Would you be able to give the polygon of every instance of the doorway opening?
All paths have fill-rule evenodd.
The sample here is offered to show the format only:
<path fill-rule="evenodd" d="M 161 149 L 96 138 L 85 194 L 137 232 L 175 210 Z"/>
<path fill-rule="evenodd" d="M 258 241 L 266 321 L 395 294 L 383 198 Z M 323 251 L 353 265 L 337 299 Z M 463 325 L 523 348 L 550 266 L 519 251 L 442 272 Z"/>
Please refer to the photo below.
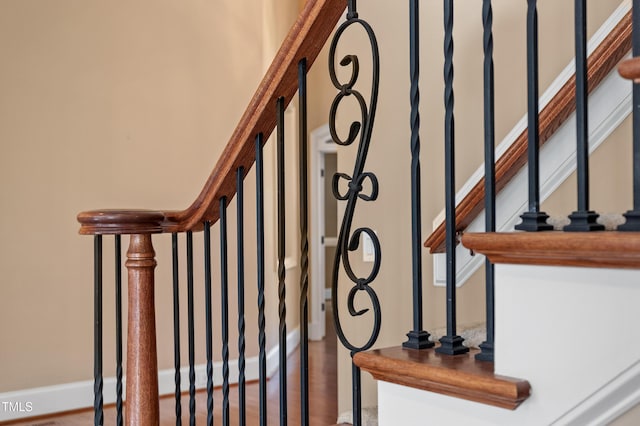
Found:
<path fill-rule="evenodd" d="M 315 129 L 311 134 L 312 149 L 311 154 L 311 220 L 312 224 L 311 241 L 312 256 L 311 275 L 311 320 L 309 326 L 309 339 L 314 340 L 324 339 L 326 327 L 326 317 L 325 312 L 327 308 L 326 301 L 331 298 L 331 277 L 337 241 L 338 227 L 338 206 L 332 192 L 332 178 L 337 170 L 337 156 L 336 145 L 331 138 L 328 125 Z"/>

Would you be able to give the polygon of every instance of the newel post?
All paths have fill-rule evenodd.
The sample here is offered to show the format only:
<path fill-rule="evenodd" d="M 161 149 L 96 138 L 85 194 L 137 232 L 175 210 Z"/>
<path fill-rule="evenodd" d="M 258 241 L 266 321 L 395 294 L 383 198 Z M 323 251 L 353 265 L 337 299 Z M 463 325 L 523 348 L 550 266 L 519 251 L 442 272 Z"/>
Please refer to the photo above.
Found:
<path fill-rule="evenodd" d="M 136 234 L 130 236 L 130 243 L 127 253 L 127 260 L 125 264 L 128 270 L 128 328 L 127 351 L 126 390 L 126 424 L 131 425 L 159 425 L 158 379 L 155 316 L 154 295 L 154 270 L 157 264 L 150 234 Z"/>
<path fill-rule="evenodd" d="M 158 211 L 136 210 L 102 210 L 83 212 L 78 215 L 78 220 L 81 224 L 80 235 L 130 235 L 130 243 L 125 264 L 128 270 L 128 321 L 126 387 L 126 424 L 132 426 L 157 426 L 159 422 L 158 376 L 155 320 L 154 291 L 154 270 L 157 264 L 152 243 L 152 234 L 163 233 L 164 213 Z M 102 407 L 100 403 L 96 410 L 97 416 L 102 416 Z M 96 395 L 102 402 L 102 387 L 100 386 Z M 101 346 L 97 350 L 96 359 L 102 359 Z M 118 416 L 122 415 L 119 407 Z M 101 264 L 101 259 L 95 260 Z"/>

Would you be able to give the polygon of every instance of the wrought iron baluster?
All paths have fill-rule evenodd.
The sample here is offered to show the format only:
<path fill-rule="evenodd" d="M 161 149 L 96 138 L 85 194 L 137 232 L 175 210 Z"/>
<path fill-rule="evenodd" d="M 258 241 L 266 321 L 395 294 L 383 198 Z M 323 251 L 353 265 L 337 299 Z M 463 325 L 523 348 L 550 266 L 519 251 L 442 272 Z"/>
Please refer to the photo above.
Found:
<path fill-rule="evenodd" d="M 103 349 L 102 334 L 102 323 L 103 319 L 102 308 L 102 235 L 95 235 L 94 238 L 94 425 L 104 425 L 103 404 L 103 368 L 102 353 Z"/>
<path fill-rule="evenodd" d="M 210 233 L 211 223 L 207 221 L 204 224 L 204 258 L 205 304 L 206 356 L 207 364 L 206 370 L 207 372 L 207 426 L 213 426 L 214 407 L 213 384 L 213 367 L 212 320 L 212 299 L 211 282 L 212 278 L 211 261 L 211 246 Z"/>
<path fill-rule="evenodd" d="M 633 151 L 632 155 L 633 167 L 633 210 L 627 211 L 624 215 L 626 219 L 625 223 L 616 228 L 621 231 L 640 231 L 640 84 L 633 82 L 633 90 L 632 94 L 633 98 L 633 116 L 632 120 L 633 144 Z M 640 0 L 633 0 L 632 13 L 633 28 L 632 37 L 632 55 L 636 57 L 640 56 Z"/>
<path fill-rule="evenodd" d="M 627 211 L 624 215 L 627 221 L 618 227 L 618 231 L 640 231 L 640 84 L 633 82 L 633 142 L 633 210 Z M 633 0 L 633 10 L 632 14 L 633 28 L 632 40 L 633 44 L 632 52 L 634 57 L 640 56 L 640 0 Z"/>
<path fill-rule="evenodd" d="M 193 249 L 193 235 L 192 231 L 188 231 L 186 240 L 187 252 L 187 276 L 188 298 L 188 334 L 189 356 L 189 394 L 190 426 L 195 426 L 196 422 L 196 393 L 195 360 L 194 303 L 194 272 Z"/>
<path fill-rule="evenodd" d="M 279 316 L 279 359 L 280 413 L 280 424 L 283 426 L 287 424 L 287 364 L 286 319 L 286 291 L 285 282 L 286 274 L 284 261 L 285 253 L 285 165 L 284 142 L 285 138 L 284 125 L 284 98 L 280 97 L 277 101 L 276 109 L 277 113 L 277 222 L 278 241 L 277 243 L 278 249 L 278 288 L 279 304 L 278 308 Z"/>
<path fill-rule="evenodd" d="M 576 109 L 577 143 L 576 151 L 577 163 L 577 190 L 578 208 L 569 216 L 571 223 L 564 227 L 564 231 L 591 231 L 604 230 L 604 226 L 595 222 L 600 215 L 589 209 L 589 197 L 588 126 L 588 91 L 587 68 L 587 9 L 586 0 L 575 0 L 575 31 L 576 73 Z"/>
<path fill-rule="evenodd" d="M 229 315 L 228 308 L 229 303 L 228 290 L 228 273 L 227 232 L 226 196 L 220 199 L 220 251 L 221 295 L 221 317 L 222 329 L 221 335 L 222 339 L 223 381 L 223 390 L 222 421 L 223 425 L 229 426 L 229 349 L 228 340 L 229 330 L 228 319 Z"/>
<path fill-rule="evenodd" d="M 244 192 L 243 184 L 244 172 L 243 166 L 237 169 L 236 195 L 237 211 L 237 269 L 238 313 L 238 350 L 239 354 L 238 359 L 239 373 L 238 380 L 239 416 L 238 421 L 240 426 L 246 425 L 246 384 L 245 371 L 246 367 L 245 350 L 245 338 L 244 287 L 245 283 L 244 274 Z"/>
<path fill-rule="evenodd" d="M 335 143 L 343 146 L 350 145 L 359 137 L 358 153 L 352 176 L 342 173 L 335 173 L 332 183 L 334 196 L 339 200 L 347 202 L 339 233 L 332 276 L 333 317 L 337 335 L 342 345 L 350 351 L 352 358 L 357 352 L 369 349 L 376 342 L 381 326 L 381 312 L 379 300 L 375 291 L 370 285 L 375 279 L 379 271 L 381 263 L 381 252 L 379 239 L 371 228 L 363 227 L 352 230 L 352 224 L 357 200 L 372 201 L 377 200 L 378 190 L 378 182 L 375 174 L 363 171 L 371 139 L 378 98 L 380 64 L 378 44 L 373 29 L 366 21 L 359 19 L 355 6 L 355 1 L 350 1 L 347 19 L 337 30 L 331 43 L 329 54 L 329 70 L 332 83 L 339 91 L 330 108 L 329 125 L 332 138 Z M 338 79 L 336 67 L 336 50 L 343 33 L 352 26 L 356 26 L 364 30 L 370 40 L 372 60 L 372 80 L 370 100 L 368 104 L 361 93 L 354 87 L 358 79 L 359 71 L 359 64 L 357 55 L 345 55 L 339 65 L 351 68 L 351 76 L 345 84 Z M 355 317 L 365 314 L 369 309 L 355 310 L 354 301 L 357 293 L 364 291 L 371 301 L 373 318 L 373 328 L 366 343 L 360 346 L 353 344 L 345 335 L 341 324 L 337 299 L 339 275 L 341 263 L 345 272 L 354 285 L 349 292 L 347 305 L 350 316 Z M 360 237 L 364 233 L 371 239 L 374 249 L 374 261 L 371 271 L 367 277 L 358 277 L 350 265 L 349 253 L 358 249 Z M 339 104 L 347 96 L 353 96 L 360 107 L 361 121 L 351 123 L 349 134 L 345 140 L 341 139 L 336 130 L 336 116 Z M 362 425 L 361 409 L 360 369 L 352 362 L 353 418 L 354 426 Z M 349 183 L 347 193 L 341 193 L 339 186 L 340 180 L 345 180 Z M 371 186 L 371 193 L 363 193 L 363 185 L 368 181 Z"/>
<path fill-rule="evenodd" d="M 300 216 L 300 235 L 301 239 L 300 246 L 301 251 L 300 264 L 300 376 L 301 402 L 301 425 L 309 425 L 309 376 L 308 372 L 309 366 L 308 335 L 308 303 L 309 263 L 308 253 L 309 249 L 308 236 L 308 196 L 307 192 L 308 178 L 308 163 L 307 145 L 308 141 L 307 130 L 307 62 L 304 58 L 299 62 L 298 71 L 299 101 L 299 182 Z"/>
<path fill-rule="evenodd" d="M 121 246 L 121 235 L 115 235 L 114 243 L 115 249 L 114 257 L 115 261 L 115 300 L 116 310 L 115 314 L 116 324 L 116 425 L 123 426 L 123 389 L 122 348 L 122 266 L 121 257 L 122 253 Z"/>
<path fill-rule="evenodd" d="M 421 256 L 422 252 L 421 241 L 422 234 L 421 227 L 420 139 L 420 117 L 419 108 L 420 100 L 419 83 L 420 77 L 419 44 L 419 0 L 409 0 L 410 20 L 410 69 L 411 87 L 410 91 L 411 111 L 410 121 L 411 131 L 411 202 L 412 222 L 412 274 L 413 302 L 413 329 L 407 334 L 408 340 L 403 343 L 404 348 L 423 349 L 434 347 L 434 343 L 429 340 L 430 334 L 423 329 L 422 298 L 422 261 Z"/>
<path fill-rule="evenodd" d="M 176 425 L 179 426 L 182 424 L 181 390 L 181 374 L 180 369 L 181 365 L 180 354 L 180 330 L 179 307 L 179 273 L 178 238 L 177 233 L 172 233 L 172 262 L 173 284 L 173 308 L 174 330 L 174 359 L 175 405 Z"/>
<path fill-rule="evenodd" d="M 491 0 L 483 0 L 482 17 L 484 30 L 483 35 L 484 57 L 484 151 L 485 173 L 485 232 L 495 232 L 496 228 L 495 177 L 495 114 L 493 44 L 492 24 L 493 20 Z M 494 265 L 486 258 L 485 263 L 486 311 L 486 339 L 480 346 L 481 352 L 474 357 L 479 360 L 493 362 L 494 344 Z"/>
<path fill-rule="evenodd" d="M 446 223 L 446 291 L 447 303 L 446 307 L 447 323 L 447 335 L 440 339 L 441 346 L 436 349 L 437 352 L 450 355 L 462 354 L 468 352 L 468 348 L 463 345 L 464 338 L 457 335 L 456 326 L 457 317 L 456 310 L 456 246 L 457 242 L 455 210 L 455 148 L 454 119 L 454 101 L 453 80 L 454 76 L 453 61 L 454 46 L 453 41 L 453 21 L 454 17 L 453 0 L 444 0 L 444 23 L 445 29 L 444 50 L 445 58 L 444 69 L 445 91 L 444 95 L 445 109 L 445 201 Z"/>
<path fill-rule="evenodd" d="M 538 72 L 538 33 L 537 0 L 528 0 L 527 19 L 527 75 L 528 97 L 528 190 L 529 202 L 528 211 L 521 215 L 522 222 L 514 227 L 518 230 L 529 231 L 536 231 L 553 230 L 552 226 L 547 223 L 548 215 L 540 210 L 539 179 L 539 110 L 538 95 L 539 91 Z"/>
<path fill-rule="evenodd" d="M 260 426 L 267 426 L 267 382 L 266 359 L 266 336 L 265 329 L 266 325 L 265 314 L 265 248 L 264 233 L 265 229 L 264 224 L 264 183 L 263 134 L 261 133 L 256 136 L 256 208 L 257 250 L 257 278 L 258 300 L 258 322 L 259 332 L 258 336 L 259 344 L 259 408 Z"/>

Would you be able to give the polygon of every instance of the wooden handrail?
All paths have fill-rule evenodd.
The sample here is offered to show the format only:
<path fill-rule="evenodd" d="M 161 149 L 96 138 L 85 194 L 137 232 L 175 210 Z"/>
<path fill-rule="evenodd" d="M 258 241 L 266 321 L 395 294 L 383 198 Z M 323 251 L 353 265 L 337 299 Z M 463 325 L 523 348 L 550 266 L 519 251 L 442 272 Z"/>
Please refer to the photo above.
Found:
<path fill-rule="evenodd" d="M 198 197 L 187 209 L 180 211 L 163 211 L 159 230 L 155 228 L 153 232 L 178 232 L 201 229 L 204 221 L 216 222 L 219 217 L 219 200 L 224 197 L 230 201 L 235 193 L 235 171 L 242 166 L 246 174 L 255 161 L 255 138 L 260 133 L 267 139 L 276 126 L 276 99 L 283 97 L 287 106 L 297 90 L 298 63 L 305 57 L 307 62 L 307 70 L 311 67 L 334 28 L 346 8 L 346 0 L 308 0 L 280 48 Z M 122 211 L 98 210 L 80 213 L 77 220 L 81 223 L 80 234 L 137 234 L 136 228 L 135 211 Z M 149 232 L 145 230 L 139 233 Z"/>
<path fill-rule="evenodd" d="M 590 92 L 594 90 L 614 68 L 631 48 L 632 19 L 629 11 L 588 58 L 588 87 Z M 575 73 L 564 85 L 540 113 L 540 146 L 544 145 L 569 117 L 575 111 Z M 525 129 L 514 142 L 496 162 L 496 192 L 499 193 L 526 164 L 527 156 L 527 129 Z M 456 228 L 458 232 L 463 232 L 483 210 L 485 197 L 484 178 L 480 180 L 456 207 Z M 445 225 L 443 221 L 424 242 L 425 247 L 429 247 L 431 253 L 440 253 L 445 251 Z"/>

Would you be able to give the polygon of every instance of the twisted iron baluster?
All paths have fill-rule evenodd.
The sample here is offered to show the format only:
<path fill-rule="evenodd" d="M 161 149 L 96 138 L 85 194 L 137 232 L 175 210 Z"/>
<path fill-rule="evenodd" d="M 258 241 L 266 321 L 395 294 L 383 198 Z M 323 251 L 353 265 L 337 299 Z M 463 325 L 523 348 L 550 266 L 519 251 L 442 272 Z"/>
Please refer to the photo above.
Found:
<path fill-rule="evenodd" d="M 445 58 L 444 69 L 445 90 L 444 94 L 445 112 L 445 202 L 446 224 L 446 261 L 447 267 L 446 271 L 447 325 L 447 335 L 440 339 L 441 346 L 436 349 L 437 352 L 450 355 L 462 354 L 468 352 L 468 348 L 463 345 L 464 339 L 457 335 L 456 326 L 457 317 L 456 310 L 456 244 L 455 191 L 455 136 L 454 113 L 454 98 L 453 81 L 454 77 L 453 56 L 454 51 L 453 32 L 454 13 L 453 0 L 444 0 L 444 24 L 445 28 L 444 51 Z"/>
<path fill-rule="evenodd" d="M 188 299 L 188 327 L 189 373 L 189 400 L 190 426 L 195 426 L 196 422 L 196 401 L 195 350 L 195 335 L 194 312 L 194 276 L 193 245 L 193 235 L 192 231 L 188 231 L 186 240 L 187 262 L 187 277 Z"/>
<path fill-rule="evenodd" d="M 176 425 L 179 426 L 182 424 L 181 390 L 181 374 L 180 369 L 181 365 L 180 356 L 180 332 L 179 309 L 179 268 L 178 245 L 178 237 L 177 233 L 173 233 L 172 238 L 173 294 L 173 299 L 174 309 L 173 313 L 174 319 L 174 359 L 175 405 Z"/>
<path fill-rule="evenodd" d="M 224 426 L 229 426 L 229 357 L 228 332 L 229 328 L 228 323 L 228 306 L 229 302 L 228 291 L 227 233 L 226 197 L 220 198 L 220 262 L 221 284 L 221 318 L 222 328 L 221 332 L 222 344 L 223 376 L 223 389 L 222 422 Z"/>
<path fill-rule="evenodd" d="M 347 203 L 338 238 L 332 277 L 333 315 L 337 335 L 343 345 L 351 351 L 351 355 L 370 348 L 375 342 L 380 331 L 381 321 L 381 313 L 379 301 L 376 293 L 370 286 L 379 272 L 381 261 L 381 252 L 379 240 L 371 228 L 364 227 L 351 230 L 357 200 L 374 201 L 378 194 L 378 181 L 373 173 L 363 171 L 371 138 L 377 104 L 380 62 L 378 46 L 374 31 L 368 23 L 358 18 L 354 0 L 349 2 L 347 20 L 337 30 L 330 47 L 329 58 L 329 70 L 332 83 L 340 91 L 331 105 L 329 121 L 329 126 L 332 138 L 335 143 L 343 146 L 350 145 L 360 136 L 357 157 L 352 176 L 342 173 L 335 173 L 332 183 L 334 197 Z M 361 93 L 354 88 L 359 76 L 359 64 L 357 55 L 347 55 L 339 62 L 342 67 L 351 67 L 351 76 L 348 82 L 342 84 L 337 77 L 335 60 L 337 45 L 345 30 L 353 25 L 359 25 L 369 37 L 373 65 L 371 95 L 368 105 Z M 374 321 L 372 332 L 364 345 L 358 346 L 352 343 L 345 335 L 340 320 L 337 300 L 339 271 L 341 262 L 347 275 L 354 285 L 349 292 L 347 303 L 349 314 L 354 317 L 365 314 L 370 309 L 355 310 L 354 302 L 357 292 L 365 292 L 370 299 Z M 361 234 L 365 234 L 371 239 L 374 250 L 374 260 L 371 272 L 367 277 L 358 277 L 350 265 L 349 252 L 358 250 Z M 341 101 L 351 95 L 357 100 L 361 113 L 361 121 L 351 123 L 348 137 L 343 141 L 339 136 L 336 129 L 336 116 L 338 107 Z M 360 369 L 352 363 L 353 421 L 354 426 L 359 426 L 361 422 L 360 379 Z M 341 193 L 339 186 L 340 180 L 348 181 L 348 189 L 346 193 Z M 368 181 L 372 187 L 369 194 L 363 193 L 363 184 Z"/>
<path fill-rule="evenodd" d="M 309 425 L 309 378 L 308 371 L 309 365 L 308 342 L 308 303 L 309 267 L 308 218 L 308 200 L 307 187 L 308 183 L 307 130 L 307 63 L 305 58 L 299 62 L 298 71 L 299 101 L 299 175 L 300 219 L 300 323 L 301 334 L 300 341 L 300 375 L 301 397 L 301 425 Z"/>
<path fill-rule="evenodd" d="M 495 146 L 494 91 L 493 39 L 492 30 L 493 18 L 491 0 L 483 0 L 482 17 L 484 31 L 483 35 L 484 57 L 484 119 L 485 185 L 485 232 L 495 232 L 496 223 L 495 214 Z M 480 346 L 481 352 L 474 357 L 479 360 L 493 362 L 494 336 L 494 265 L 486 258 L 485 263 L 486 309 L 486 324 L 487 334 L 486 339 Z"/>
<path fill-rule="evenodd" d="M 204 224 L 204 256 L 205 304 L 206 354 L 207 366 L 206 364 L 207 378 L 207 426 L 213 426 L 213 406 L 214 402 L 213 395 L 213 363 L 212 359 L 213 355 L 212 332 L 212 300 L 211 283 L 212 279 L 211 264 L 211 250 L 210 233 L 211 223 L 207 221 Z"/>
<path fill-rule="evenodd" d="M 280 97 L 277 101 L 276 107 L 277 115 L 277 145 L 276 149 L 277 163 L 277 227 L 278 273 L 278 293 L 279 301 L 278 305 L 279 321 L 279 366 L 280 408 L 280 422 L 281 426 L 285 426 L 287 422 L 287 366 L 286 313 L 286 271 L 284 259 L 285 255 L 285 162 L 284 144 L 285 142 L 284 115 L 285 111 L 284 98 Z"/>
<path fill-rule="evenodd" d="M 95 235 L 94 238 L 94 426 L 103 425 L 104 421 L 103 408 L 103 377 L 102 370 L 103 366 L 102 355 L 103 344 L 102 343 L 102 322 L 103 318 L 102 311 L 102 235 Z"/>
<path fill-rule="evenodd" d="M 265 329 L 266 325 L 265 312 L 265 257 L 264 253 L 265 249 L 264 232 L 264 183 L 263 134 L 261 133 L 256 136 L 256 217 L 257 239 L 257 283 L 258 295 L 259 361 L 259 396 L 260 426 L 266 426 L 267 422 L 267 394 L 266 349 L 266 334 Z"/>
<path fill-rule="evenodd" d="M 421 197 L 420 168 L 420 116 L 419 109 L 420 99 L 419 82 L 420 78 L 419 57 L 419 0 L 410 0 L 409 4 L 410 14 L 410 70 L 411 86 L 410 90 L 411 112 L 410 118 L 411 134 L 410 146 L 411 150 L 411 192 L 412 232 L 412 269 L 413 275 L 412 279 L 413 297 L 413 329 L 407 334 L 408 340 L 402 344 L 404 348 L 423 349 L 433 347 L 434 343 L 429 340 L 430 334 L 422 329 L 423 325 L 422 308 L 422 264 L 421 255 L 422 249 L 420 240 L 422 235 L 421 226 Z"/>
<path fill-rule="evenodd" d="M 116 374 L 117 383 L 116 388 L 116 425 L 123 426 L 123 387 L 122 348 L 122 277 L 121 246 L 121 235 L 115 235 L 115 251 L 114 255 L 115 261 L 116 313 Z"/>
<path fill-rule="evenodd" d="M 239 335 L 238 340 L 239 362 L 239 380 L 238 384 L 239 412 L 239 425 L 244 426 L 246 423 L 246 384 L 245 371 L 246 367 L 245 350 L 245 328 L 244 297 L 244 201 L 243 181 L 244 173 L 244 168 L 240 166 L 237 170 L 237 189 L 236 187 L 237 195 L 236 199 L 237 205 L 237 272 L 238 276 L 237 280 L 238 290 L 238 329 Z"/>

